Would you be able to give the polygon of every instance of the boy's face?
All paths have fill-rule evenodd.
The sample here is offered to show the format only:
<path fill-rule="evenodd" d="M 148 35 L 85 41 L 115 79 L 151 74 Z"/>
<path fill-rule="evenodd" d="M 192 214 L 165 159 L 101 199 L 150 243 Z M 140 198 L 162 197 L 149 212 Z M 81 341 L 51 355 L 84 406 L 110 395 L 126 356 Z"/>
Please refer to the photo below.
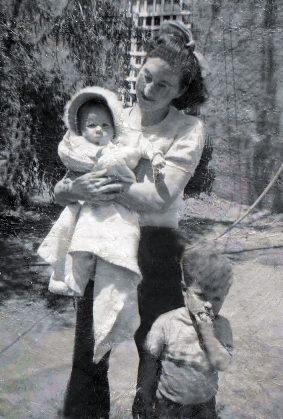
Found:
<path fill-rule="evenodd" d="M 114 134 L 114 130 L 112 118 L 109 111 L 105 105 L 99 104 L 94 104 L 89 106 L 82 110 L 82 136 L 86 139 L 93 144 L 100 146 L 106 145 L 109 141 L 113 140 Z"/>
<path fill-rule="evenodd" d="M 226 296 L 228 294 L 229 288 L 228 286 L 219 288 L 219 287 L 212 288 L 211 286 L 203 286 L 197 283 L 195 283 L 187 288 L 185 295 L 185 302 L 186 306 L 191 313 L 194 314 L 208 313 L 212 309 L 214 316 L 218 314 L 222 306 Z"/>

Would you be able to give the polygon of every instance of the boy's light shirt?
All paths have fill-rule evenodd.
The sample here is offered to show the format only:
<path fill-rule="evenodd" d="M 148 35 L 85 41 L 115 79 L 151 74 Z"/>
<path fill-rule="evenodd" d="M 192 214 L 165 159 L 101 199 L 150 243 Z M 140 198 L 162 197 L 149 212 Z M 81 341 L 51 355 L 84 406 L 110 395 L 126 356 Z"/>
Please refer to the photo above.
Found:
<path fill-rule="evenodd" d="M 159 392 L 166 398 L 176 403 L 185 405 L 198 404 L 205 402 L 212 398 L 216 394 L 218 387 L 218 373 L 212 368 L 206 355 L 200 346 L 199 339 L 193 325 L 188 310 L 184 307 L 161 315 L 154 323 L 147 337 L 145 349 L 153 355 L 160 359 L 162 364 L 162 370 L 158 387 Z M 215 333 L 218 339 L 231 355 L 233 348 L 233 344 L 231 328 L 229 322 L 220 315 L 214 320 Z"/>

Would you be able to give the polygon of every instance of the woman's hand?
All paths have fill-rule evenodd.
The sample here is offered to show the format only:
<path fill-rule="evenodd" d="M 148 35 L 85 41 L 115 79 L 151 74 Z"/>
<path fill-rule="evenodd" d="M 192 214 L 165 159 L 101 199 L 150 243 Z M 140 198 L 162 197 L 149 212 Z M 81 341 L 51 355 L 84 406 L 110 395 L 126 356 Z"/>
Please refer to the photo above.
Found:
<path fill-rule="evenodd" d="M 108 202 L 112 201 L 121 193 L 123 189 L 121 184 L 117 183 L 110 183 L 113 182 L 112 178 L 106 177 L 100 177 L 104 174 L 102 170 L 101 172 L 97 173 L 89 173 L 82 176 L 74 180 L 70 186 L 70 192 L 76 196 L 78 200 L 83 200 L 89 203 L 97 205 L 102 205 Z"/>
<path fill-rule="evenodd" d="M 122 192 L 123 188 L 122 183 L 114 183 L 112 178 L 104 176 L 107 171 L 101 170 L 103 171 L 88 173 L 72 180 L 66 179 L 58 183 L 55 188 L 55 196 L 58 203 L 65 206 L 72 202 L 82 200 L 95 205 L 103 205 L 116 199 L 118 195 Z"/>

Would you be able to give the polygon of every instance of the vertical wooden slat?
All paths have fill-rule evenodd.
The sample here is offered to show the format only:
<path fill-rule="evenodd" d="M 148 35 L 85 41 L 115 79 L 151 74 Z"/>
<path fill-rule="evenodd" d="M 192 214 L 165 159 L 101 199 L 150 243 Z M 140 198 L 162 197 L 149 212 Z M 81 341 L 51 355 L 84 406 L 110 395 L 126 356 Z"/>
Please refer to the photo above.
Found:
<path fill-rule="evenodd" d="M 144 0 L 144 12 L 147 12 L 148 10 L 148 1 L 146 0 Z"/>

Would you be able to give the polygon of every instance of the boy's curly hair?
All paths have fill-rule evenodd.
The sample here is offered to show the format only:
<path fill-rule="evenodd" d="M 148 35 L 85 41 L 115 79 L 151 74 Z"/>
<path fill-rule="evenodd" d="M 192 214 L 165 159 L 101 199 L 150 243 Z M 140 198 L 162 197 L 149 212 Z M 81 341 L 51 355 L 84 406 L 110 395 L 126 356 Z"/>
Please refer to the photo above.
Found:
<path fill-rule="evenodd" d="M 192 250 L 188 248 L 185 248 L 182 259 L 183 279 L 185 287 L 190 287 L 193 283 L 197 283 L 204 288 L 225 288 L 229 289 L 233 282 L 232 275 L 232 268 L 230 263 L 226 257 L 220 254 L 218 254 L 212 251 L 202 250 Z"/>

